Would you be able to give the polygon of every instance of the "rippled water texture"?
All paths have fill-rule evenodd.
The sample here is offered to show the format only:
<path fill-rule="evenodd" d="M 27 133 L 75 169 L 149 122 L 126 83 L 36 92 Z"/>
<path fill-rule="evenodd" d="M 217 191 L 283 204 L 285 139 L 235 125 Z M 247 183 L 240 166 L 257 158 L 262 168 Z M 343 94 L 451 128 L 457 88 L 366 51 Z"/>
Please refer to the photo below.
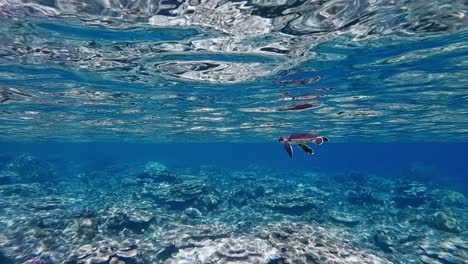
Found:
<path fill-rule="evenodd" d="M 0 140 L 22 140 L 55 139 L 74 141 L 112 140 L 147 141 L 267 141 L 292 132 L 313 131 L 327 135 L 334 141 L 468 141 L 467 75 L 468 57 L 467 2 L 463 0 L 441 1 L 336 0 L 332 1 L 265 0 L 241 1 L 63 0 L 0 0 Z"/>

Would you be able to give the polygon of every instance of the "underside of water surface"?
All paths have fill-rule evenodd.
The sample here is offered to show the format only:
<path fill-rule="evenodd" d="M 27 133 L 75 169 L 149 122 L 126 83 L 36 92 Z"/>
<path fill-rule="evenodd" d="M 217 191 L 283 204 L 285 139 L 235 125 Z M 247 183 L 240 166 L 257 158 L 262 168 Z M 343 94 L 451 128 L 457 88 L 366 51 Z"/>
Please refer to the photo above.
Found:
<path fill-rule="evenodd" d="M 235 1 L 211 0 L 0 0 L 0 264 L 218 264 L 364 264 L 368 263 L 465 264 L 468 259 L 468 142 L 468 3 L 464 0 L 257 0 Z"/>
<path fill-rule="evenodd" d="M 271 141 L 281 135 L 304 131 L 326 134 L 336 142 L 363 141 L 380 142 L 397 141 L 464 141 L 468 140 L 467 89 L 467 1 L 391 1 L 367 0 L 345 1 L 322 1 L 276 0 L 234 1 L 68 0 L 2 0 L 0 4 L 0 117 L 1 140 L 22 140 L 55 139 L 68 141 L 231 142 Z"/>

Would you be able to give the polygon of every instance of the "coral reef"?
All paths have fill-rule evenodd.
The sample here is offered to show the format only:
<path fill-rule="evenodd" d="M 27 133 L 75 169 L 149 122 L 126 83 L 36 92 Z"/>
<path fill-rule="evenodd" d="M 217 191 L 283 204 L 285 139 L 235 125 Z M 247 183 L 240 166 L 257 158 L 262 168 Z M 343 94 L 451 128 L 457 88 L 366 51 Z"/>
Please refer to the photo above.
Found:
<path fill-rule="evenodd" d="M 441 230 L 452 232 L 459 232 L 463 231 L 458 220 L 448 214 L 444 212 L 437 212 L 429 216 L 428 221 L 428 225 Z"/>
<path fill-rule="evenodd" d="M 272 247 L 267 241 L 254 237 L 241 236 L 237 237 L 222 238 L 215 240 L 204 240 L 196 244 L 187 245 L 177 250 L 177 252 L 167 259 L 165 259 L 163 263 L 167 264 L 188 263 L 277 263 L 281 258 L 277 249 Z"/>
<path fill-rule="evenodd" d="M 400 243 L 401 239 L 400 234 L 397 230 L 396 230 L 388 228 L 384 229 L 378 229 L 375 233 L 373 238 L 376 245 L 382 249 L 383 251 L 388 253 L 393 251 L 395 246 Z"/>
<path fill-rule="evenodd" d="M 322 227 L 313 227 L 301 224 L 285 223 L 279 223 L 281 224 L 271 225 L 260 231 L 260 236 L 264 238 L 277 248 L 281 248 L 281 255 L 285 263 L 377 263 L 390 263 L 390 262 L 369 252 L 356 248 L 344 242 L 337 239 L 327 230 Z"/>
<path fill-rule="evenodd" d="M 0 171 L 0 185 L 3 185 L 10 184 L 14 183 L 18 176 L 16 173 L 9 171 Z"/>
<path fill-rule="evenodd" d="M 7 196 L 11 196 L 32 197 L 40 197 L 47 194 L 47 191 L 43 185 L 36 183 L 34 184 L 12 184 L 0 185 L 0 194 Z"/>
<path fill-rule="evenodd" d="M 14 158 L 11 162 L 6 165 L 5 170 L 10 173 L 12 182 L 16 183 L 20 183 L 47 182 L 52 181 L 56 179 L 56 174 L 51 164 L 40 159 L 32 156 L 26 155 L 21 155 Z"/>
<path fill-rule="evenodd" d="M 145 166 L 144 170 L 143 172 L 138 174 L 137 177 L 139 181 L 144 183 L 151 182 L 173 182 L 177 181 L 177 177 L 168 170 L 163 164 L 156 162 L 148 162 Z"/>
<path fill-rule="evenodd" d="M 50 262 L 48 260 L 40 258 L 35 258 L 28 260 L 23 263 L 24 264 L 50 264 Z"/>
<path fill-rule="evenodd" d="M 12 264 L 14 263 L 12 259 L 4 255 L 5 254 L 0 251 L 0 263 L 5 264 Z"/>
<path fill-rule="evenodd" d="M 142 194 L 152 198 L 157 202 L 163 205 L 166 205 L 175 210 L 184 210 L 190 207 L 193 207 L 203 211 L 207 211 L 212 210 L 218 206 L 221 202 L 221 198 L 219 193 L 217 190 L 203 182 L 197 181 L 186 181 L 181 183 L 152 186 L 146 186 Z"/>
<path fill-rule="evenodd" d="M 372 191 L 368 189 L 360 188 L 359 189 L 350 191 L 347 194 L 347 198 L 350 203 L 357 205 L 366 205 L 370 204 L 379 205 L 383 205 L 383 200 L 376 198 Z"/>
<path fill-rule="evenodd" d="M 349 212 L 339 211 L 333 210 L 329 212 L 329 216 L 331 221 L 342 224 L 349 227 L 353 227 L 359 224 L 362 220 L 359 216 L 358 216 Z"/>
<path fill-rule="evenodd" d="M 10 264 L 81 263 L 129 264 L 150 263 L 292 263 L 422 263 L 465 263 L 467 258 L 467 214 L 466 199 L 463 194 L 438 186 L 434 189 L 422 182 L 385 178 L 355 171 L 343 173 L 348 178 L 330 177 L 316 172 L 280 171 L 260 167 L 232 170 L 207 166 L 196 168 L 180 168 L 169 172 L 163 164 L 152 162 L 147 164 L 142 177 L 140 164 L 102 166 L 98 169 L 77 171 L 66 181 L 35 181 L 46 175 L 55 175 L 54 165 L 37 160 L 32 161 L 22 156 L 5 160 L 0 170 L 0 263 Z M 21 176 L 27 168 L 31 170 L 33 177 Z"/>
<path fill-rule="evenodd" d="M 284 214 L 299 215 L 311 210 L 317 207 L 318 201 L 317 201 L 310 197 L 301 196 L 293 195 L 279 195 L 277 196 L 271 197 L 265 201 L 265 206 Z"/>
<path fill-rule="evenodd" d="M 434 244 L 434 242 L 429 239 L 424 240 L 418 245 L 422 251 L 419 257 L 421 262 L 426 264 L 441 263 L 447 263 L 460 264 L 465 263 L 468 258 L 468 242 L 466 239 L 458 238 L 444 238 L 441 242 L 443 243 Z"/>
<path fill-rule="evenodd" d="M 130 210 L 121 210 L 117 209 L 107 220 L 106 218 L 105 224 L 106 228 L 112 230 L 121 231 L 124 229 L 129 229 L 135 232 L 142 232 L 149 227 L 153 220 L 154 220 L 154 216 L 150 213 L 145 211 L 129 209 Z"/>
<path fill-rule="evenodd" d="M 395 196 L 392 198 L 396 206 L 400 208 L 409 206 L 413 207 L 417 207 L 422 205 L 427 202 L 427 187 L 420 183 L 412 182 L 401 182 L 395 191 Z"/>
<path fill-rule="evenodd" d="M 98 230 L 98 221 L 94 218 L 85 218 L 80 221 L 77 232 L 78 236 L 82 237 L 85 240 L 90 240 L 95 237 Z"/>
<path fill-rule="evenodd" d="M 92 263 L 115 264 L 139 264 L 144 263 L 141 253 L 136 244 L 131 242 L 125 241 L 121 242 L 117 241 L 104 241 L 99 241 L 98 243 L 91 245 L 85 245 L 70 254 L 64 264 L 83 264 Z"/>
<path fill-rule="evenodd" d="M 442 207 L 453 206 L 462 207 L 467 205 L 467 200 L 465 196 L 461 193 L 454 191 L 450 190 L 446 190 L 436 189 L 429 194 L 434 205 L 438 207 Z"/>

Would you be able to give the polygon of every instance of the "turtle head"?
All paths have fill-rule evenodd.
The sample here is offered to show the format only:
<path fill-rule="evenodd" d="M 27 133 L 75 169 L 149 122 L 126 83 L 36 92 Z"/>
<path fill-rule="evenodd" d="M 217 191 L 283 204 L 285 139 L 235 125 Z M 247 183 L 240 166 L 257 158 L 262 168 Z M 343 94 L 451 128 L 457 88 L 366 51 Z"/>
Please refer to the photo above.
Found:
<path fill-rule="evenodd" d="M 284 136 L 280 137 L 278 141 L 280 142 L 284 142 L 289 140 L 288 139 L 287 136 Z"/>

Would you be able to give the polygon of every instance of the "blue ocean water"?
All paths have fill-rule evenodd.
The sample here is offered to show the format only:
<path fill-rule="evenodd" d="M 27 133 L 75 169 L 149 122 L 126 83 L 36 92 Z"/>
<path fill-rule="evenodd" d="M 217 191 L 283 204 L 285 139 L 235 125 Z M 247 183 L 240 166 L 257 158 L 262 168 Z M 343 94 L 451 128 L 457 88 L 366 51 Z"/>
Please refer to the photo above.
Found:
<path fill-rule="evenodd" d="M 436 181 L 453 181 L 452 188 L 456 188 L 465 194 L 468 190 L 468 186 L 466 177 L 467 169 L 466 159 L 468 148 L 467 143 L 351 143 L 332 143 L 315 148 L 314 156 L 307 155 L 297 148 L 293 159 L 289 158 L 282 145 L 276 142 L 256 143 L 171 143 L 149 144 L 114 143 L 60 143 L 56 142 L 24 143 L 2 143 L 2 155 L 16 156 L 26 153 L 49 160 L 71 160 L 84 163 L 95 161 L 98 165 L 101 161 L 106 166 L 110 163 L 123 163 L 159 161 L 171 168 L 184 167 L 198 167 L 202 165 L 216 166 L 232 169 L 243 169 L 253 165 L 282 170 L 314 170 L 330 174 L 353 170 L 395 178 L 404 177 L 413 166 L 421 164 L 431 167 L 435 170 L 433 176 L 437 176 Z"/>
<path fill-rule="evenodd" d="M 339 1 L 255 0 L 251 1 L 69 0 L 0 0 L 0 264 L 161 263 L 467 263 L 468 177 L 468 30 L 466 1 L 395 1 L 373 0 Z M 294 143 L 291 159 L 279 139 L 297 133 L 310 133 L 330 139 L 320 145 L 304 141 L 316 152 L 310 156 Z"/>

